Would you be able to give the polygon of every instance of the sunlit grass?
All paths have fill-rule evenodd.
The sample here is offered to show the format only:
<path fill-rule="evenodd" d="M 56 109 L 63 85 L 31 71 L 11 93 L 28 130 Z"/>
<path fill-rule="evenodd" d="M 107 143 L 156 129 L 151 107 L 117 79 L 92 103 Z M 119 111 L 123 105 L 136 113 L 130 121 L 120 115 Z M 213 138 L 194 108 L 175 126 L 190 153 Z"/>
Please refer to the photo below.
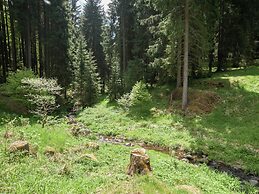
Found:
<path fill-rule="evenodd" d="M 32 118 L 19 118 L 17 122 L 9 122 L 19 115 L 8 113 L 0 109 L 0 193 L 124 193 L 128 192 L 137 193 L 188 193 L 190 189 L 204 193 L 256 193 L 255 189 L 248 185 L 242 186 L 238 180 L 228 175 L 211 170 L 206 165 L 196 166 L 180 161 L 175 158 L 165 154 L 153 151 L 148 151 L 153 169 L 153 175 L 149 177 L 145 176 L 129 177 L 126 173 L 130 152 L 133 148 L 120 145 L 113 145 L 98 142 L 98 138 L 93 136 L 76 138 L 72 136 L 69 130 L 71 126 L 66 123 L 66 119 L 60 119 L 54 124 L 43 128 Z M 226 87 L 220 88 L 214 88 L 203 85 L 207 79 L 192 82 L 193 88 L 215 91 L 221 96 L 221 100 L 214 111 L 207 115 L 184 117 L 179 114 L 168 112 L 168 97 L 171 91 L 170 87 L 166 86 L 157 87 L 152 91 L 153 101 L 152 106 L 153 110 L 149 114 L 138 112 L 128 113 L 119 108 L 115 103 L 109 103 L 107 99 L 102 101 L 94 107 L 83 110 L 77 119 L 83 123 L 94 132 L 110 135 L 124 136 L 129 139 L 134 139 L 164 146 L 172 147 L 181 145 L 188 149 L 201 150 L 209 154 L 209 158 L 223 161 L 232 165 L 236 165 L 251 171 L 259 172 L 259 157 L 258 153 L 259 143 L 259 121 L 258 82 L 259 68 L 254 67 L 244 70 L 235 71 L 215 75 L 213 79 L 227 83 Z M 9 144 L 18 139 L 27 140 L 33 147 L 37 148 L 37 155 L 18 155 L 10 154 L 7 150 Z M 73 148 L 91 141 L 96 141 L 101 147 L 97 150 L 84 149 L 78 152 L 72 152 Z M 44 155 L 44 149 L 49 146 L 55 148 L 59 154 L 55 160 Z M 11 139 L 4 139 L 3 135 L 7 129 L 15 133 Z M 82 157 L 85 153 L 94 155 L 97 160 L 90 160 Z M 65 166 L 67 170 L 65 174 L 63 170 Z"/>

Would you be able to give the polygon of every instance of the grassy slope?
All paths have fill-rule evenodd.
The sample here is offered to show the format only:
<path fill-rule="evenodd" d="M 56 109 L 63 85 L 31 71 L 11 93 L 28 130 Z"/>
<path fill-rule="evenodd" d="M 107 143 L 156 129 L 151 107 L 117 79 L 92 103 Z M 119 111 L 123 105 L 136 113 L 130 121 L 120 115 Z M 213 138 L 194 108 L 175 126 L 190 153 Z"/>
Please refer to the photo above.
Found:
<path fill-rule="evenodd" d="M 124 193 L 128 191 L 132 193 L 187 193 L 186 186 L 190 190 L 198 190 L 204 193 L 241 193 L 240 182 L 224 174 L 213 171 L 204 166 L 196 166 L 179 161 L 167 155 L 153 151 L 148 152 L 151 158 L 151 164 L 153 168 L 153 177 L 135 177 L 131 178 L 124 174 L 129 160 L 129 155 L 131 148 L 115 145 L 100 144 L 100 150 L 93 150 L 85 149 L 77 153 L 69 152 L 73 147 L 85 144 L 90 141 L 96 141 L 94 137 L 90 139 L 72 137 L 68 131 L 69 126 L 65 124 L 65 120 L 61 119 L 59 123 L 53 126 L 49 126 L 43 129 L 36 123 L 27 124 L 28 119 L 22 119 L 12 124 L 0 124 L 0 193 Z M 250 170 L 258 170 L 258 156 L 254 151 L 258 146 L 256 126 L 258 122 L 256 118 L 257 108 L 253 103 L 258 103 L 257 98 L 258 90 L 251 86 L 252 81 L 258 89 L 258 76 L 252 75 L 247 79 L 243 80 L 244 88 L 223 88 L 218 91 L 226 101 L 220 105 L 212 114 L 206 116 L 185 119 L 179 115 L 172 115 L 164 114 L 162 109 L 166 106 L 167 98 L 163 91 L 171 91 L 164 88 L 159 88 L 154 91 L 155 100 L 157 109 L 155 116 L 139 115 L 128 115 L 116 107 L 104 101 L 95 107 L 84 110 L 79 117 L 88 127 L 97 132 L 115 135 L 124 135 L 130 138 L 138 139 L 169 146 L 180 144 L 188 148 L 205 149 L 213 158 L 221 159 L 234 164 L 241 161 L 243 166 Z M 18 156 L 10 154 L 6 151 L 6 147 L 13 141 L 19 139 L 27 139 L 33 146 L 38 148 L 38 157 L 28 156 Z M 61 153 L 56 160 L 50 159 L 43 154 L 44 148 L 51 145 Z M 7 128 L 16 134 L 11 140 L 4 140 L 3 134 Z M 0 119 L 5 118 L 9 120 L 15 116 L 0 111 Z M 83 157 L 86 153 L 95 155 L 98 161 L 93 161 Z M 234 105 L 242 107 L 226 116 L 226 110 L 233 111 Z M 243 79 L 243 76 L 234 76 L 232 72 L 233 77 L 224 77 L 224 79 Z M 236 99 L 237 95 L 232 94 L 241 94 L 245 104 L 240 103 L 240 98 Z M 246 193 L 256 193 L 254 189 L 248 186 Z M 61 173 L 64 166 L 68 169 L 67 174 Z M 259 72 L 257 67 L 247 72 Z M 238 115 L 248 122 L 242 123 L 239 119 Z M 214 79 L 223 79 L 221 74 Z M 242 114 L 246 108 L 246 114 Z M 229 152 L 225 151 L 227 146 Z M 239 121 L 238 125 L 234 124 Z"/>
<path fill-rule="evenodd" d="M 61 124 L 43 129 L 38 124 L 33 124 L 32 126 L 28 125 L 25 127 L 13 127 L 12 129 L 18 135 L 11 140 L 4 140 L 1 136 L 0 159 L 0 181 L 0 192 L 3 193 L 109 193 L 125 193 L 125 188 L 133 193 L 139 192 L 148 193 L 187 193 L 184 189 L 180 189 L 183 185 L 187 185 L 193 189 L 201 191 L 205 193 L 241 193 L 240 188 L 240 183 L 227 175 L 215 172 L 209 169 L 205 166 L 196 166 L 179 161 L 167 155 L 153 151 L 148 152 L 151 158 L 152 165 L 154 172 L 152 177 L 128 177 L 125 173 L 126 168 L 129 161 L 129 153 L 132 148 L 116 145 L 100 144 L 100 150 L 93 150 L 85 149 L 80 152 L 75 153 L 69 150 L 74 147 L 85 144 L 91 140 L 87 139 L 77 139 L 71 136 L 67 131 L 68 126 Z M 30 156 L 21 156 L 9 154 L 5 149 L 7 145 L 15 139 L 26 139 L 33 145 L 38 147 L 38 157 Z M 46 146 L 52 146 L 62 153 L 54 160 L 44 155 L 43 151 Z M 87 153 L 96 155 L 97 161 L 93 161 L 81 156 Z M 61 173 L 65 164 L 67 169 L 66 174 Z M 255 193 L 253 189 L 248 187 L 250 193 Z M 3 133 L 3 128 L 0 129 Z"/>
<path fill-rule="evenodd" d="M 180 144 L 187 148 L 196 150 L 201 149 L 208 153 L 210 158 L 220 160 L 233 165 L 236 165 L 253 172 L 259 173 L 259 104 L 259 67 L 252 67 L 245 70 L 232 71 L 228 73 L 217 74 L 212 78 L 225 83 L 225 87 L 218 89 L 209 85 L 205 84 L 207 80 L 194 81 L 192 87 L 207 90 L 211 90 L 217 92 L 221 97 L 221 102 L 211 114 L 203 116 L 189 117 L 185 118 L 176 114 L 166 114 L 164 109 L 168 101 L 169 89 L 164 87 L 153 90 L 154 102 L 153 106 L 157 108 L 154 116 L 144 116 L 138 113 L 134 115 L 128 114 L 120 110 L 114 105 L 109 104 L 108 101 L 104 101 L 93 108 L 89 108 L 81 113 L 79 119 L 94 131 L 108 135 L 122 135 L 129 138 L 138 139 L 154 143 L 172 147 Z"/>
<path fill-rule="evenodd" d="M 210 154 L 211 158 L 223 160 L 231 164 L 241 166 L 246 169 L 255 172 L 259 175 L 259 97 L 259 67 L 254 67 L 244 70 L 233 71 L 228 73 L 217 74 L 213 79 L 224 82 L 227 87 L 218 89 L 211 88 L 221 96 L 221 103 L 212 114 L 202 117 L 196 119 L 187 125 L 195 131 L 194 134 L 199 137 L 199 147 L 200 147 Z M 209 89 L 205 87 L 204 89 Z"/>

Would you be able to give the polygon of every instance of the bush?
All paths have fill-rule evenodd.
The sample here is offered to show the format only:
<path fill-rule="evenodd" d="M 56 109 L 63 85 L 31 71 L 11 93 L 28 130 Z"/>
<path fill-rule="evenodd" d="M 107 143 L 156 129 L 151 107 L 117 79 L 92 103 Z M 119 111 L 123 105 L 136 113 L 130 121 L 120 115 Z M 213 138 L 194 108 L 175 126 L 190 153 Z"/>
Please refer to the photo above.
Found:
<path fill-rule="evenodd" d="M 7 81 L 7 82 L 0 87 L 1 91 L 1 93 L 7 96 L 18 96 L 22 98 L 26 92 L 22 86 L 22 79 L 27 78 L 36 78 L 36 77 L 33 72 L 34 71 L 28 70 L 20 70 L 15 73 L 12 73 L 8 76 Z"/>
<path fill-rule="evenodd" d="M 145 68 L 146 66 L 143 60 L 139 59 L 133 59 L 135 60 L 130 60 L 128 64 L 128 69 L 125 75 L 124 76 L 124 80 L 125 88 L 124 88 L 126 92 L 130 91 L 130 90 L 134 85 L 134 84 L 140 80 L 143 80 L 145 77 Z"/>
<path fill-rule="evenodd" d="M 48 120 L 48 115 L 54 111 L 58 106 L 56 104 L 56 97 L 59 95 L 62 88 L 58 85 L 57 81 L 53 79 L 33 78 L 27 78 L 22 80 L 22 84 L 23 84 L 25 89 L 31 91 L 30 93 L 26 95 L 33 108 L 32 107 L 31 113 L 35 114 L 41 117 L 42 128 L 43 126 L 43 129 Z"/>
<path fill-rule="evenodd" d="M 141 81 L 139 82 L 137 82 L 133 87 L 130 93 L 125 94 L 117 101 L 119 105 L 123 107 L 126 110 L 131 110 L 136 108 L 141 107 L 142 110 L 150 104 L 152 98 L 149 92 L 145 83 Z"/>

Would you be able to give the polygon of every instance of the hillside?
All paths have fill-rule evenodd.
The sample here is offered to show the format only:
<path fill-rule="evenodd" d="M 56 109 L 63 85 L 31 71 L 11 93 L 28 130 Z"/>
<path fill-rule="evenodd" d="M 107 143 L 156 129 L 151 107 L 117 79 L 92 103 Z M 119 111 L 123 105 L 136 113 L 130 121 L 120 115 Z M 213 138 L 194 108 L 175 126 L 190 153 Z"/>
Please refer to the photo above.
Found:
<path fill-rule="evenodd" d="M 0 126 L 0 193 L 157 193 L 255 193 L 258 188 L 259 158 L 259 67 L 251 67 L 244 70 L 235 70 L 213 75 L 212 79 L 191 80 L 190 98 L 198 95 L 202 106 L 210 106 L 202 95 L 212 94 L 217 96 L 217 102 L 213 103 L 210 114 L 199 109 L 198 113 L 194 111 L 184 116 L 178 110 L 178 102 L 176 98 L 170 107 L 168 104 L 173 87 L 165 86 L 157 86 L 150 90 L 152 95 L 152 102 L 151 111 L 147 113 L 141 111 L 145 105 L 135 112 L 126 112 L 115 103 L 110 103 L 106 98 L 91 108 L 86 108 L 75 115 L 71 113 L 67 116 L 61 116 L 53 122 L 42 128 L 35 118 L 18 115 L 9 111 L 5 102 L 6 98 L 1 97 Z M 126 170 L 129 163 L 130 151 L 137 147 L 145 147 L 149 156 L 153 172 L 151 176 L 127 176 Z M 18 140 L 29 141 L 30 147 L 29 154 L 17 153 L 10 153 L 8 145 Z M 232 175 L 222 171 L 229 171 Z"/>

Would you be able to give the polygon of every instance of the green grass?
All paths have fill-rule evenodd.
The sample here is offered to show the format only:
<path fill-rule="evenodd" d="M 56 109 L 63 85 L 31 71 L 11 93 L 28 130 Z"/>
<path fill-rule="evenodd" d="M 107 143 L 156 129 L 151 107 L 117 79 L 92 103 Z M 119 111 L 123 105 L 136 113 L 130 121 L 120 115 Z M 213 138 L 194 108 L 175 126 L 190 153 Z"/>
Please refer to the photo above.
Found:
<path fill-rule="evenodd" d="M 62 142 L 64 149 L 60 150 L 60 154 L 56 160 L 49 158 L 39 151 L 37 157 L 33 156 L 15 155 L 8 153 L 5 149 L 8 144 L 18 137 L 14 137 L 1 145 L 0 150 L 0 181 L 1 179 L 0 190 L 1 193 L 109 193 L 105 191 L 113 191 L 110 193 L 125 193 L 125 188 L 129 191 L 133 191 L 147 193 L 186 193 L 188 192 L 179 188 L 179 186 L 186 185 L 205 193 L 242 193 L 241 186 L 239 181 L 224 174 L 216 172 L 205 166 L 196 166 L 183 162 L 164 154 L 153 151 L 147 152 L 150 156 L 153 169 L 153 175 L 149 177 L 130 177 L 126 175 L 126 169 L 129 162 L 129 154 L 132 148 L 116 145 L 101 143 L 99 150 L 93 150 L 85 149 L 79 152 L 71 152 L 72 148 L 82 145 L 91 140 L 87 139 L 77 139 L 69 135 L 63 125 L 58 125 L 51 129 L 41 129 L 37 125 L 25 128 L 23 132 L 28 135 L 23 137 L 33 145 L 38 144 L 39 147 L 52 146 L 58 148 Z M 91 160 L 82 157 L 85 153 L 94 154 L 98 161 Z M 49 135 L 45 135 L 50 130 L 58 130 L 62 137 L 57 137 L 54 132 Z M 246 186 L 246 190 L 250 193 L 256 193 L 253 188 Z M 61 173 L 65 164 L 67 167 L 67 173 Z M 20 127 L 12 129 L 16 132 Z M 66 135 L 66 142 L 62 141 Z M 1 136 L 1 142 L 5 141 Z M 56 137 L 49 139 L 52 135 Z"/>
<path fill-rule="evenodd" d="M 204 165 L 197 166 L 180 161 L 168 155 L 154 151 L 148 151 L 154 173 L 150 176 L 138 176 L 130 177 L 126 175 L 126 169 L 129 162 L 129 157 L 132 147 L 100 143 L 94 135 L 87 138 L 75 138 L 69 133 L 70 126 L 66 123 L 66 119 L 60 119 L 54 124 L 43 129 L 33 118 L 24 118 L 1 109 L 2 100 L 0 106 L 0 193 L 149 193 L 187 193 L 193 191 L 204 193 L 257 193 L 256 189 L 248 185 L 243 185 L 236 179 L 226 174 L 212 170 Z M 177 113 L 172 114 L 167 111 L 169 97 L 171 89 L 167 86 L 158 87 L 152 90 L 153 101 L 151 114 L 140 112 L 134 112 L 128 113 L 117 107 L 116 103 L 109 103 L 108 100 L 104 100 L 92 108 L 85 108 L 77 118 L 93 131 L 107 135 L 120 136 L 165 146 L 174 147 L 181 145 L 188 149 L 201 150 L 209 154 L 210 158 L 223 161 L 232 165 L 238 165 L 245 169 L 259 173 L 259 157 L 258 153 L 259 143 L 258 125 L 259 107 L 259 67 L 253 67 L 245 70 L 233 71 L 214 75 L 213 79 L 224 82 L 226 87 L 217 89 L 206 85 L 207 79 L 192 82 L 192 88 L 196 88 L 214 91 L 221 96 L 221 101 L 213 112 L 207 115 L 184 117 Z M 26 139 L 37 151 L 37 157 L 33 155 L 26 155 L 12 154 L 7 151 L 9 144 L 18 139 Z M 58 153 L 53 159 L 44 155 L 44 149 L 49 146 L 55 148 Z M 96 142 L 101 146 L 97 151 L 83 146 L 89 142 Z M 6 130 L 10 130 L 16 135 L 7 140 L 2 137 Z M 87 158 L 85 154 L 92 154 L 97 160 Z M 84 148 L 79 151 L 73 151 L 80 146 Z"/>
<path fill-rule="evenodd" d="M 222 81 L 227 86 L 219 89 L 208 88 L 204 87 L 204 89 L 209 89 L 217 92 L 221 97 L 221 101 L 217 108 L 211 114 L 188 121 L 186 126 L 194 131 L 195 136 L 199 137 L 199 148 L 203 149 L 210 154 L 211 158 L 222 160 L 231 164 L 239 166 L 259 174 L 259 104 L 259 67 L 253 67 L 248 69 L 228 72 L 226 73 L 217 74 L 212 78 L 215 80 Z"/>
<path fill-rule="evenodd" d="M 193 81 L 192 87 L 216 92 L 221 96 L 221 100 L 214 111 L 208 115 L 187 117 L 183 117 L 177 114 L 168 114 L 166 110 L 168 102 L 170 91 L 169 87 L 159 87 L 152 91 L 153 97 L 153 105 L 155 113 L 147 116 L 137 113 L 133 114 L 129 114 L 120 109 L 114 104 L 109 104 L 106 99 L 94 107 L 85 109 L 79 116 L 79 120 L 91 129 L 96 132 L 108 135 L 124 136 L 131 139 L 141 140 L 156 144 L 172 147 L 179 145 L 183 145 L 186 149 L 202 150 L 209 154 L 210 159 L 222 160 L 228 164 L 235 165 L 259 174 L 259 105 L 259 67 L 252 67 L 245 70 L 232 71 L 225 73 L 217 74 L 211 79 L 225 83 L 225 87 L 219 88 L 213 87 L 206 85 L 207 79 L 203 80 Z"/>

